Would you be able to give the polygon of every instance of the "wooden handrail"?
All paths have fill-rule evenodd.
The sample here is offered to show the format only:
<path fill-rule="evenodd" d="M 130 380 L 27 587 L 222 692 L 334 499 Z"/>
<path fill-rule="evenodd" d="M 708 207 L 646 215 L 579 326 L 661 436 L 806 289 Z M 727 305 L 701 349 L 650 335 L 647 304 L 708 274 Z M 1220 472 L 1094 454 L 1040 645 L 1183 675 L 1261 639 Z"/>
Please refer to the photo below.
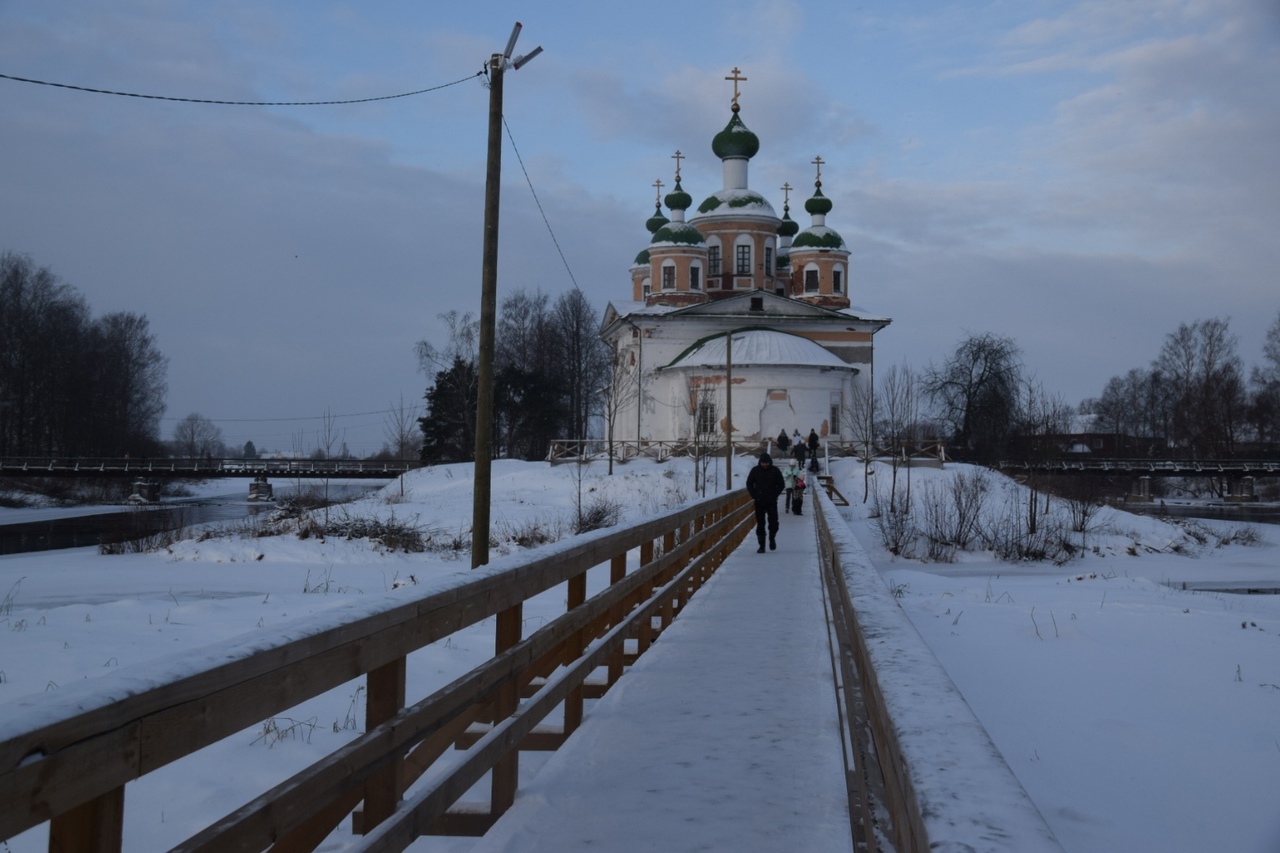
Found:
<path fill-rule="evenodd" d="M 295 839 L 279 849 L 312 850 L 362 798 L 366 803 L 360 826 L 366 832 L 391 812 L 371 794 L 379 780 L 391 779 L 391 806 L 470 721 L 492 714 L 497 691 L 507 685 L 527 685 L 551 674 L 532 701 L 496 724 L 462 764 L 434 784 L 431 804 L 414 806 L 411 826 L 398 825 L 395 837 L 431 831 L 474 773 L 483 774 L 515 750 L 537 722 L 579 686 L 596 667 L 616 660 L 627 637 L 651 636 L 652 615 L 664 626 L 747 532 L 753 519 L 742 491 L 698 502 L 626 529 L 589 534 L 568 547 L 531 560 L 507 558 L 477 571 L 474 578 L 402 603 L 360 608 L 339 621 L 324 614 L 297 622 L 273 641 L 228 640 L 196 652 L 210 664 L 173 675 L 173 660 L 140 665 L 118 673 L 144 688 L 112 699 L 100 680 L 29 700 L 0 725 L 0 839 L 51 820 L 50 847 L 65 850 L 119 850 L 124 784 L 352 679 L 368 675 L 368 732 L 190 839 L 179 850 L 265 849 L 275 839 Z M 568 611 L 447 686 L 405 708 L 402 666 L 409 653 L 563 584 L 577 585 L 590 568 L 610 565 L 610 585 L 590 598 L 570 594 Z M 627 552 L 641 551 L 640 568 L 625 572 Z M 481 832 L 498 814 L 470 823 Z M 566 706 L 565 731 L 571 730 L 570 705 Z"/>

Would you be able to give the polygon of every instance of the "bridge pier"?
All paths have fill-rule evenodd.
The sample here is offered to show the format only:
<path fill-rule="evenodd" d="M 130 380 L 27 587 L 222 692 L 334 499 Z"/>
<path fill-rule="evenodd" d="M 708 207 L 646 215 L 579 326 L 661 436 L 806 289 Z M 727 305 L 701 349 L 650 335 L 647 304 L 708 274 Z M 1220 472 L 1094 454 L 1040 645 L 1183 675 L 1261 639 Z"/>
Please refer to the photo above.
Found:
<path fill-rule="evenodd" d="M 1226 502 L 1239 503 L 1254 502 L 1258 500 L 1255 490 L 1255 478 L 1251 476 L 1246 476 L 1228 481 L 1229 492 L 1225 497 Z"/>
<path fill-rule="evenodd" d="M 158 501 L 161 485 L 158 481 L 151 481 L 144 479 L 138 479 L 133 484 L 133 491 L 130 496 L 130 500 L 142 501 L 154 503 Z"/>
<path fill-rule="evenodd" d="M 266 475 L 259 475 L 250 482 L 249 487 L 248 500 L 252 502 L 255 501 L 269 501 L 274 500 L 273 487 L 268 481 Z"/>
<path fill-rule="evenodd" d="M 1148 476 L 1141 476 L 1136 478 L 1133 482 L 1131 492 L 1126 498 L 1127 503 L 1151 503 L 1151 478 Z"/>

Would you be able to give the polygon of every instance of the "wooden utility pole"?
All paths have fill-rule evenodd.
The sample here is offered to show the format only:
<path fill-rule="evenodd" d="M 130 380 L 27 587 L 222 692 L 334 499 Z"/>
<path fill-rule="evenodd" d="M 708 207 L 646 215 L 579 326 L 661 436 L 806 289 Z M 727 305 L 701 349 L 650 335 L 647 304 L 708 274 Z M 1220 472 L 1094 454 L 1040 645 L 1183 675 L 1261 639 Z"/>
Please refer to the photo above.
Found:
<path fill-rule="evenodd" d="M 726 402 L 725 425 L 726 453 L 726 492 L 733 491 L 732 472 L 733 444 L 732 433 L 733 429 L 732 420 L 732 359 L 731 355 L 732 339 L 732 332 L 727 332 L 726 337 L 726 391 L 725 398 Z"/>
<path fill-rule="evenodd" d="M 487 64 L 490 93 L 482 268 L 482 280 L 478 360 L 472 539 L 472 569 L 487 564 L 489 560 L 491 473 L 493 449 L 494 373 L 496 327 L 497 273 L 503 110 L 503 79 L 506 68 L 516 70 L 542 51 L 541 47 L 512 61 L 511 54 L 522 26 L 517 21 L 504 52 L 492 55 Z"/>

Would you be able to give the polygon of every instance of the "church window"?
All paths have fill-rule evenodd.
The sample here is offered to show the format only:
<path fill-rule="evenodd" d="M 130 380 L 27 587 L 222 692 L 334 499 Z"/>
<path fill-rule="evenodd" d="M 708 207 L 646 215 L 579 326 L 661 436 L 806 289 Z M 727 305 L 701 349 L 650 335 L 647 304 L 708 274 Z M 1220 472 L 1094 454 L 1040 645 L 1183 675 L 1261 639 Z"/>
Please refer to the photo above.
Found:
<path fill-rule="evenodd" d="M 699 266 L 694 265 L 690 269 L 690 290 L 701 290 L 701 281 L 700 276 L 701 270 Z"/>
<path fill-rule="evenodd" d="M 708 261 L 709 275 L 714 276 L 721 274 L 721 251 L 720 246 L 713 245 L 708 247 Z"/>
<path fill-rule="evenodd" d="M 767 246 L 764 251 L 764 270 L 766 275 L 771 276 L 773 275 L 773 249 Z"/>
<path fill-rule="evenodd" d="M 819 271 L 816 269 L 805 269 L 805 289 L 806 293 L 816 293 L 819 289 Z"/>
<path fill-rule="evenodd" d="M 662 270 L 662 289 L 667 290 L 675 288 L 675 267 L 671 265 L 669 266 L 664 266 Z"/>
<path fill-rule="evenodd" d="M 642 295 L 647 298 L 651 292 L 651 280 L 646 279 L 642 286 Z"/>
<path fill-rule="evenodd" d="M 750 275 L 752 271 L 751 266 L 751 245 L 735 245 L 736 257 L 736 275 Z"/>
<path fill-rule="evenodd" d="M 843 290 L 843 271 L 838 269 L 833 271 L 833 293 L 841 293 Z"/>
<path fill-rule="evenodd" d="M 714 401 L 700 398 L 697 403 L 696 429 L 698 434 L 704 436 L 711 435 L 717 433 L 716 418 L 716 407 Z"/>
<path fill-rule="evenodd" d="M 831 392 L 830 399 L 830 417 L 829 422 L 830 426 L 829 433 L 832 436 L 840 436 L 840 427 L 842 403 L 842 396 L 840 392 Z"/>

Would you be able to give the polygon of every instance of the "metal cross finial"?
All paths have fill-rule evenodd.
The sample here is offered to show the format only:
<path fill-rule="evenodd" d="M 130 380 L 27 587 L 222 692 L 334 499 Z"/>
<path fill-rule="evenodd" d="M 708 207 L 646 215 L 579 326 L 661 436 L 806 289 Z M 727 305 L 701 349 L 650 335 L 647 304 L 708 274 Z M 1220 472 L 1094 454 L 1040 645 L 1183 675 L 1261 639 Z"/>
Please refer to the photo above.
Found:
<path fill-rule="evenodd" d="M 784 207 L 789 205 L 789 193 L 792 189 L 791 185 L 787 181 L 781 188 L 784 192 Z"/>
<path fill-rule="evenodd" d="M 821 167 L 825 161 L 824 162 L 820 155 L 815 157 L 816 158 L 810 162 L 816 165 L 817 171 L 815 180 L 820 186 L 821 174 Z"/>
<path fill-rule="evenodd" d="M 680 178 L 681 160 L 686 158 L 687 155 L 683 155 L 678 148 L 672 158 L 676 160 L 676 169 L 675 173 L 676 181 L 679 182 Z"/>
<path fill-rule="evenodd" d="M 732 72 L 732 76 L 723 79 L 734 81 L 734 92 L 732 102 L 733 107 L 738 107 L 739 89 L 738 84 L 747 80 L 747 78 L 740 76 L 741 72 L 736 66 Z"/>
<path fill-rule="evenodd" d="M 656 200 L 659 205 L 661 204 L 661 190 L 664 185 L 662 181 L 659 179 L 654 181 L 654 185 L 656 189 Z"/>

